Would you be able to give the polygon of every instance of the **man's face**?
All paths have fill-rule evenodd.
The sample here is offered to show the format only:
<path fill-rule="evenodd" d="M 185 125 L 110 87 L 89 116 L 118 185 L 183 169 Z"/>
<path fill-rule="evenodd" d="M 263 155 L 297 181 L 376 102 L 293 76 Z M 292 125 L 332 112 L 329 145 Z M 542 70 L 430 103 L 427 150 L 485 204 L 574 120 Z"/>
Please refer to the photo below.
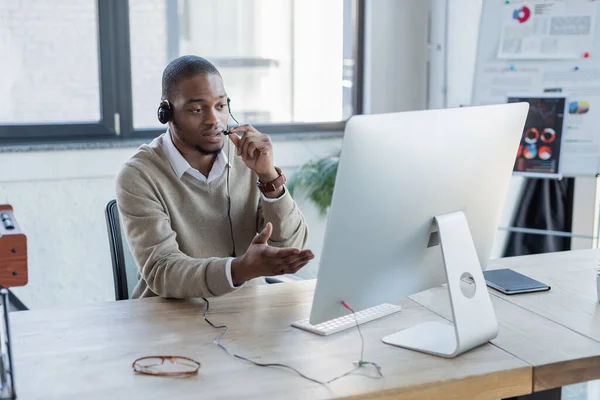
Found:
<path fill-rule="evenodd" d="M 223 130 L 227 128 L 228 112 L 227 97 L 221 77 L 215 73 L 207 75 L 199 75 L 179 81 L 174 92 L 174 98 L 170 100 L 173 111 L 173 116 L 170 127 L 181 141 L 187 146 L 195 149 L 205 155 L 217 153 L 221 150 L 224 144 Z"/>

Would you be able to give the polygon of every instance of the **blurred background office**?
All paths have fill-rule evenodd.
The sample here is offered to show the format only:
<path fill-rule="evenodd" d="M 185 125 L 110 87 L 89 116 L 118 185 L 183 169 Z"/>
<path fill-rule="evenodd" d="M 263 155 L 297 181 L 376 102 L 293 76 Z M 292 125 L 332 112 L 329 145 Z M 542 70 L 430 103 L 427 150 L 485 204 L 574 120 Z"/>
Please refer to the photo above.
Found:
<path fill-rule="evenodd" d="M 211 60 L 222 73 L 234 114 L 241 123 L 251 123 L 274 138 L 276 161 L 290 177 L 308 163 L 339 155 L 345 120 L 354 114 L 404 111 L 470 105 L 482 0 L 216 0 L 0 0 L 0 203 L 12 204 L 29 241 L 29 284 L 13 291 L 31 309 L 114 300 L 113 276 L 103 208 L 114 196 L 114 179 L 120 167 L 140 145 L 165 131 L 156 118 L 163 67 L 171 60 L 183 54 L 197 54 Z M 578 178 L 570 198 L 568 230 L 582 234 L 564 239 L 568 248 L 589 248 L 595 245 L 593 212 L 596 208 L 595 178 Z M 327 217 L 310 196 L 299 191 L 294 195 L 307 218 L 310 229 L 309 247 L 315 251 L 316 259 L 298 274 L 299 278 L 315 278 Z M 500 226 L 510 227 L 524 187 L 524 178 L 514 176 Z M 508 231 L 500 229 L 492 256 L 501 257 L 506 252 Z M 412 134 L 399 127 L 381 126 L 381 135 L 372 138 L 385 146 L 387 134 Z"/>

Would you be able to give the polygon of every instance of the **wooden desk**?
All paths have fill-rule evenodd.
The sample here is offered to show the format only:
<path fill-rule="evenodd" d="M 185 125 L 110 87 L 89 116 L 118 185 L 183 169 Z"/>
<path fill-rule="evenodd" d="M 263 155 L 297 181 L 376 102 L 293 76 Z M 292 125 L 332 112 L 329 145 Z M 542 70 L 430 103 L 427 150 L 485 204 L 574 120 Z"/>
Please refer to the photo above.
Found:
<path fill-rule="evenodd" d="M 563 363 L 550 364 L 538 367 L 534 364 L 534 390 L 556 387 L 566 384 L 586 381 L 600 378 L 600 354 L 597 347 L 591 346 L 589 341 L 600 342 L 600 313 L 596 285 L 596 273 L 600 256 L 600 249 L 594 249 L 521 257 L 508 258 L 493 261 L 488 269 L 510 268 L 550 285 L 552 289 L 547 292 L 508 296 L 494 290 L 489 290 L 496 298 L 520 307 L 535 315 L 535 320 L 542 318 L 579 335 L 578 341 L 556 340 L 540 333 L 540 338 L 549 344 L 555 341 L 555 352 L 564 352 L 565 358 Z M 581 340 L 583 336 L 588 340 Z M 502 347 L 509 351 L 508 347 Z"/>
<path fill-rule="evenodd" d="M 492 302 L 499 322 L 499 335 L 492 343 L 523 360 L 533 367 L 533 392 L 539 392 L 561 387 L 567 385 L 596 379 L 600 379 L 600 343 L 567 328 L 498 297 L 492 295 Z M 452 319 L 446 287 L 440 287 L 410 297 L 412 299 L 444 317 L 447 321 Z"/>
<path fill-rule="evenodd" d="M 365 358 L 382 364 L 385 379 L 373 380 L 360 376 L 351 376 L 331 384 L 328 389 L 302 379 L 290 371 L 260 368 L 232 358 L 212 343 L 217 332 L 202 320 L 203 300 L 184 301 L 152 299 L 97 304 L 68 309 L 11 313 L 11 320 L 18 394 L 20 399 L 40 398 L 95 399 L 140 398 L 144 399 L 225 398 L 328 398 L 332 397 L 422 399 L 497 399 L 537 392 L 572 383 L 600 378 L 600 314 L 596 305 L 595 260 L 600 253 L 589 251 L 506 259 L 494 262 L 490 268 L 510 267 L 552 285 L 550 292 L 505 297 L 494 290 L 492 299 L 500 325 L 500 334 L 495 340 L 454 359 L 448 360 L 382 344 L 380 337 L 424 321 L 450 319 L 448 299 L 444 286 L 401 300 L 402 312 L 362 326 L 366 347 Z M 294 366 L 312 377 L 327 380 L 350 369 L 360 350 L 360 340 L 355 328 L 325 338 L 289 327 L 292 321 L 308 316 L 314 288 L 313 281 L 245 288 L 231 295 L 211 301 L 211 321 L 230 325 L 230 332 L 223 342 L 233 351 L 263 362 L 283 362 Z M 194 358 L 203 363 L 199 375 L 185 379 L 160 378 L 133 374 L 130 363 L 139 356 L 177 354 Z"/>
<path fill-rule="evenodd" d="M 266 398 L 296 398 L 365 397 L 415 399 L 495 399 L 530 393 L 532 386 L 532 369 L 530 365 L 496 346 L 487 344 L 451 361 L 383 344 L 380 339 L 387 334 L 426 320 L 443 320 L 439 316 L 408 299 L 400 303 L 404 308 L 402 312 L 363 326 L 366 347 L 365 358 L 381 364 L 385 378 L 379 381 L 360 376 L 351 376 L 331 384 L 329 390 L 285 370 L 260 368 L 232 358 L 213 344 L 216 332 L 202 320 L 204 301 L 168 301 L 160 298 L 99 304 L 66 309 L 12 313 L 11 318 L 16 369 L 16 387 L 19 398 L 103 399 Z M 211 302 L 212 321 L 230 325 L 230 332 L 223 342 L 233 351 L 260 361 L 278 361 L 293 365 L 310 376 L 325 380 L 347 371 L 360 353 L 360 340 L 355 328 L 325 338 L 289 327 L 292 321 L 308 316 L 314 288 L 314 281 L 247 288 Z M 142 355 L 178 354 L 195 358 L 203 364 L 197 377 L 174 379 L 136 375 L 131 370 L 131 362 Z"/>

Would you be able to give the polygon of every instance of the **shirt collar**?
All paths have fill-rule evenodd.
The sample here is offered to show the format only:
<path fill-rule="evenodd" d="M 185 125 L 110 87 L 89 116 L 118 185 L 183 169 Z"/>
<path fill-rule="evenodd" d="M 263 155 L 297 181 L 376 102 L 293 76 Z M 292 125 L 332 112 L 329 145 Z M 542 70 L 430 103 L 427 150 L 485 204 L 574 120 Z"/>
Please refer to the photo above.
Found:
<path fill-rule="evenodd" d="M 167 130 L 163 136 L 162 147 L 169 162 L 177 177 L 181 179 L 184 173 L 194 171 L 201 175 L 199 172 L 192 167 L 175 146 L 172 140 L 169 130 Z M 211 177 L 219 175 L 228 163 L 228 159 L 224 151 L 222 149 L 218 154 L 209 175 L 208 179 L 212 181 Z"/>

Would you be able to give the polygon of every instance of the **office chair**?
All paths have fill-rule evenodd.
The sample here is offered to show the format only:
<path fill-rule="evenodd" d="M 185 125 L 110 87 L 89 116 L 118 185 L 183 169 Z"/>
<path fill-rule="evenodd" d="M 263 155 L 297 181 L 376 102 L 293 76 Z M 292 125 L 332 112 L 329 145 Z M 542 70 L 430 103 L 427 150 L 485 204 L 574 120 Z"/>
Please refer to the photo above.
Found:
<path fill-rule="evenodd" d="M 116 300 L 125 300 L 129 299 L 134 288 L 138 281 L 138 271 L 136 263 L 125 239 L 125 235 L 122 229 L 118 210 L 116 200 L 112 200 L 108 202 L 105 210 L 113 270 L 115 291 L 115 296 Z"/>
<path fill-rule="evenodd" d="M 118 210 L 116 200 L 111 200 L 107 205 L 105 210 L 113 270 L 115 291 L 115 296 L 116 300 L 125 300 L 129 299 L 134 288 L 138 281 L 138 271 L 136 263 L 125 239 L 125 235 L 122 229 Z M 279 283 L 284 282 L 278 278 L 270 277 L 265 277 L 266 282 L 270 284 Z"/>

